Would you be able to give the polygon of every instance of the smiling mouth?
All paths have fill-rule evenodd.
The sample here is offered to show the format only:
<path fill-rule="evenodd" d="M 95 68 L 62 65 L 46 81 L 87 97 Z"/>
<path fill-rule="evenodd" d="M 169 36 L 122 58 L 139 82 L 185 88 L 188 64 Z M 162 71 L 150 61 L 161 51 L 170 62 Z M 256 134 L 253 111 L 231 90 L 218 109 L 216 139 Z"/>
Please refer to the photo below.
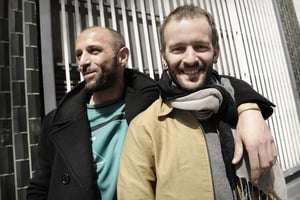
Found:
<path fill-rule="evenodd" d="M 182 70 L 182 73 L 189 75 L 193 75 L 198 73 L 201 72 L 202 68 L 195 68 L 193 69 L 186 69 Z"/>
<path fill-rule="evenodd" d="M 96 71 L 89 71 L 91 72 L 86 72 L 82 74 L 84 77 L 88 77 L 92 76 L 95 72 Z"/>

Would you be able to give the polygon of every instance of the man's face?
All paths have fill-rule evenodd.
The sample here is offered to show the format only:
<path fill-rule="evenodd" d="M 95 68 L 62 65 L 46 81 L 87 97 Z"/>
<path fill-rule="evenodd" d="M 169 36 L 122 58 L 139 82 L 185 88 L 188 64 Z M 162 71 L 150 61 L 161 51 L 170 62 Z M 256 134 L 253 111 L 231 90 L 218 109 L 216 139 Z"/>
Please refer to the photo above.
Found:
<path fill-rule="evenodd" d="M 170 21 L 165 28 L 164 34 L 165 38 L 165 51 L 161 51 L 163 61 L 168 65 L 169 73 L 173 80 L 184 89 L 188 91 L 193 91 L 197 90 L 205 84 L 207 77 L 209 77 L 212 70 L 213 63 L 216 62 L 219 52 L 219 47 L 213 48 L 212 41 L 211 29 L 205 17 L 198 17 L 191 19 L 188 18 L 177 21 L 174 19 Z"/>
<path fill-rule="evenodd" d="M 115 83 L 118 78 L 123 75 L 121 72 L 122 67 L 119 66 L 118 59 L 117 51 L 114 49 L 113 40 L 108 31 L 102 28 L 92 28 L 85 31 L 77 38 L 76 43 L 76 54 L 78 61 L 78 69 L 82 74 L 86 83 L 85 87 L 93 92 L 106 89 L 110 87 Z"/>

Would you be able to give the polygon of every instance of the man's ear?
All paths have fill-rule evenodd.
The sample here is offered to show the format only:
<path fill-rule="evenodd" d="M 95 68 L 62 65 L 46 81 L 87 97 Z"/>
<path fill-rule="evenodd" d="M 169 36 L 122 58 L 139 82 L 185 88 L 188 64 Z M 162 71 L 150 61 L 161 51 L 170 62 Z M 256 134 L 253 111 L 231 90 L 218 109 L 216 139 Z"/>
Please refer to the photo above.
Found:
<path fill-rule="evenodd" d="M 216 64 L 218 60 L 218 58 L 220 54 L 220 48 L 218 44 L 217 44 L 214 49 L 213 63 Z"/>
<path fill-rule="evenodd" d="M 160 51 L 160 55 L 162 60 L 163 65 L 163 69 L 165 69 L 169 66 L 167 66 L 166 58 L 164 50 L 161 49 Z"/>
<path fill-rule="evenodd" d="M 118 55 L 118 59 L 121 66 L 125 66 L 127 64 L 129 57 L 130 52 L 128 48 L 126 47 L 122 47 L 119 51 Z"/>

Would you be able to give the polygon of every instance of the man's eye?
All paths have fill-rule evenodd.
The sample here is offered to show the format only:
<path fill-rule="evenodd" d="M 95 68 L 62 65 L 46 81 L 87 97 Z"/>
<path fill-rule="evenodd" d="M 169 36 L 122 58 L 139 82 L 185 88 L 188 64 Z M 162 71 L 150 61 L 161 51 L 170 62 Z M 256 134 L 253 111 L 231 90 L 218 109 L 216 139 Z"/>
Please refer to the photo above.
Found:
<path fill-rule="evenodd" d="M 198 45 L 194 47 L 194 50 L 200 52 L 206 51 L 208 48 L 206 46 L 202 45 Z"/>
<path fill-rule="evenodd" d="M 102 51 L 98 50 L 92 50 L 91 53 L 92 55 L 96 55 Z"/>
<path fill-rule="evenodd" d="M 176 54 L 178 53 L 182 53 L 186 50 L 185 49 L 184 47 L 178 47 L 174 48 L 170 51 Z"/>

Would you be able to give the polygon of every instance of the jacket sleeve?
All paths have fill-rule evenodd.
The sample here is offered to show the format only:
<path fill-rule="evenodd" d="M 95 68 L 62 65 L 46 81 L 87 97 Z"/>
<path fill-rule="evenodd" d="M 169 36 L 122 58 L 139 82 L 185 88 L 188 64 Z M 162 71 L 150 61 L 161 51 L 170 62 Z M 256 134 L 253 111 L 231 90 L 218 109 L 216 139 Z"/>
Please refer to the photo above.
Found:
<path fill-rule="evenodd" d="M 37 161 L 37 167 L 32 179 L 30 181 L 29 186 L 27 190 L 27 199 L 30 200 L 40 200 L 47 199 L 50 180 L 51 174 L 51 164 L 48 152 L 48 138 L 50 123 L 51 117 L 53 113 L 53 111 L 50 113 L 44 118 L 38 146 Z"/>
<path fill-rule="evenodd" d="M 260 107 L 263 117 L 266 119 L 272 115 L 273 111 L 273 107 L 275 107 L 275 105 L 270 101 L 261 95 L 252 88 L 248 83 L 244 81 L 230 76 L 224 75 L 220 75 L 221 79 L 224 78 L 229 80 L 232 87 L 233 87 L 234 91 L 234 96 L 237 106 L 238 106 L 244 103 L 256 103 Z"/>
<path fill-rule="evenodd" d="M 150 200 L 155 199 L 155 180 L 154 163 L 153 154 L 151 150 L 152 142 L 151 138 L 143 126 L 137 123 L 136 118 L 130 123 L 125 142 L 122 153 L 120 164 L 118 181 L 117 192 L 119 200 L 129 200 L 145 199 Z"/>

